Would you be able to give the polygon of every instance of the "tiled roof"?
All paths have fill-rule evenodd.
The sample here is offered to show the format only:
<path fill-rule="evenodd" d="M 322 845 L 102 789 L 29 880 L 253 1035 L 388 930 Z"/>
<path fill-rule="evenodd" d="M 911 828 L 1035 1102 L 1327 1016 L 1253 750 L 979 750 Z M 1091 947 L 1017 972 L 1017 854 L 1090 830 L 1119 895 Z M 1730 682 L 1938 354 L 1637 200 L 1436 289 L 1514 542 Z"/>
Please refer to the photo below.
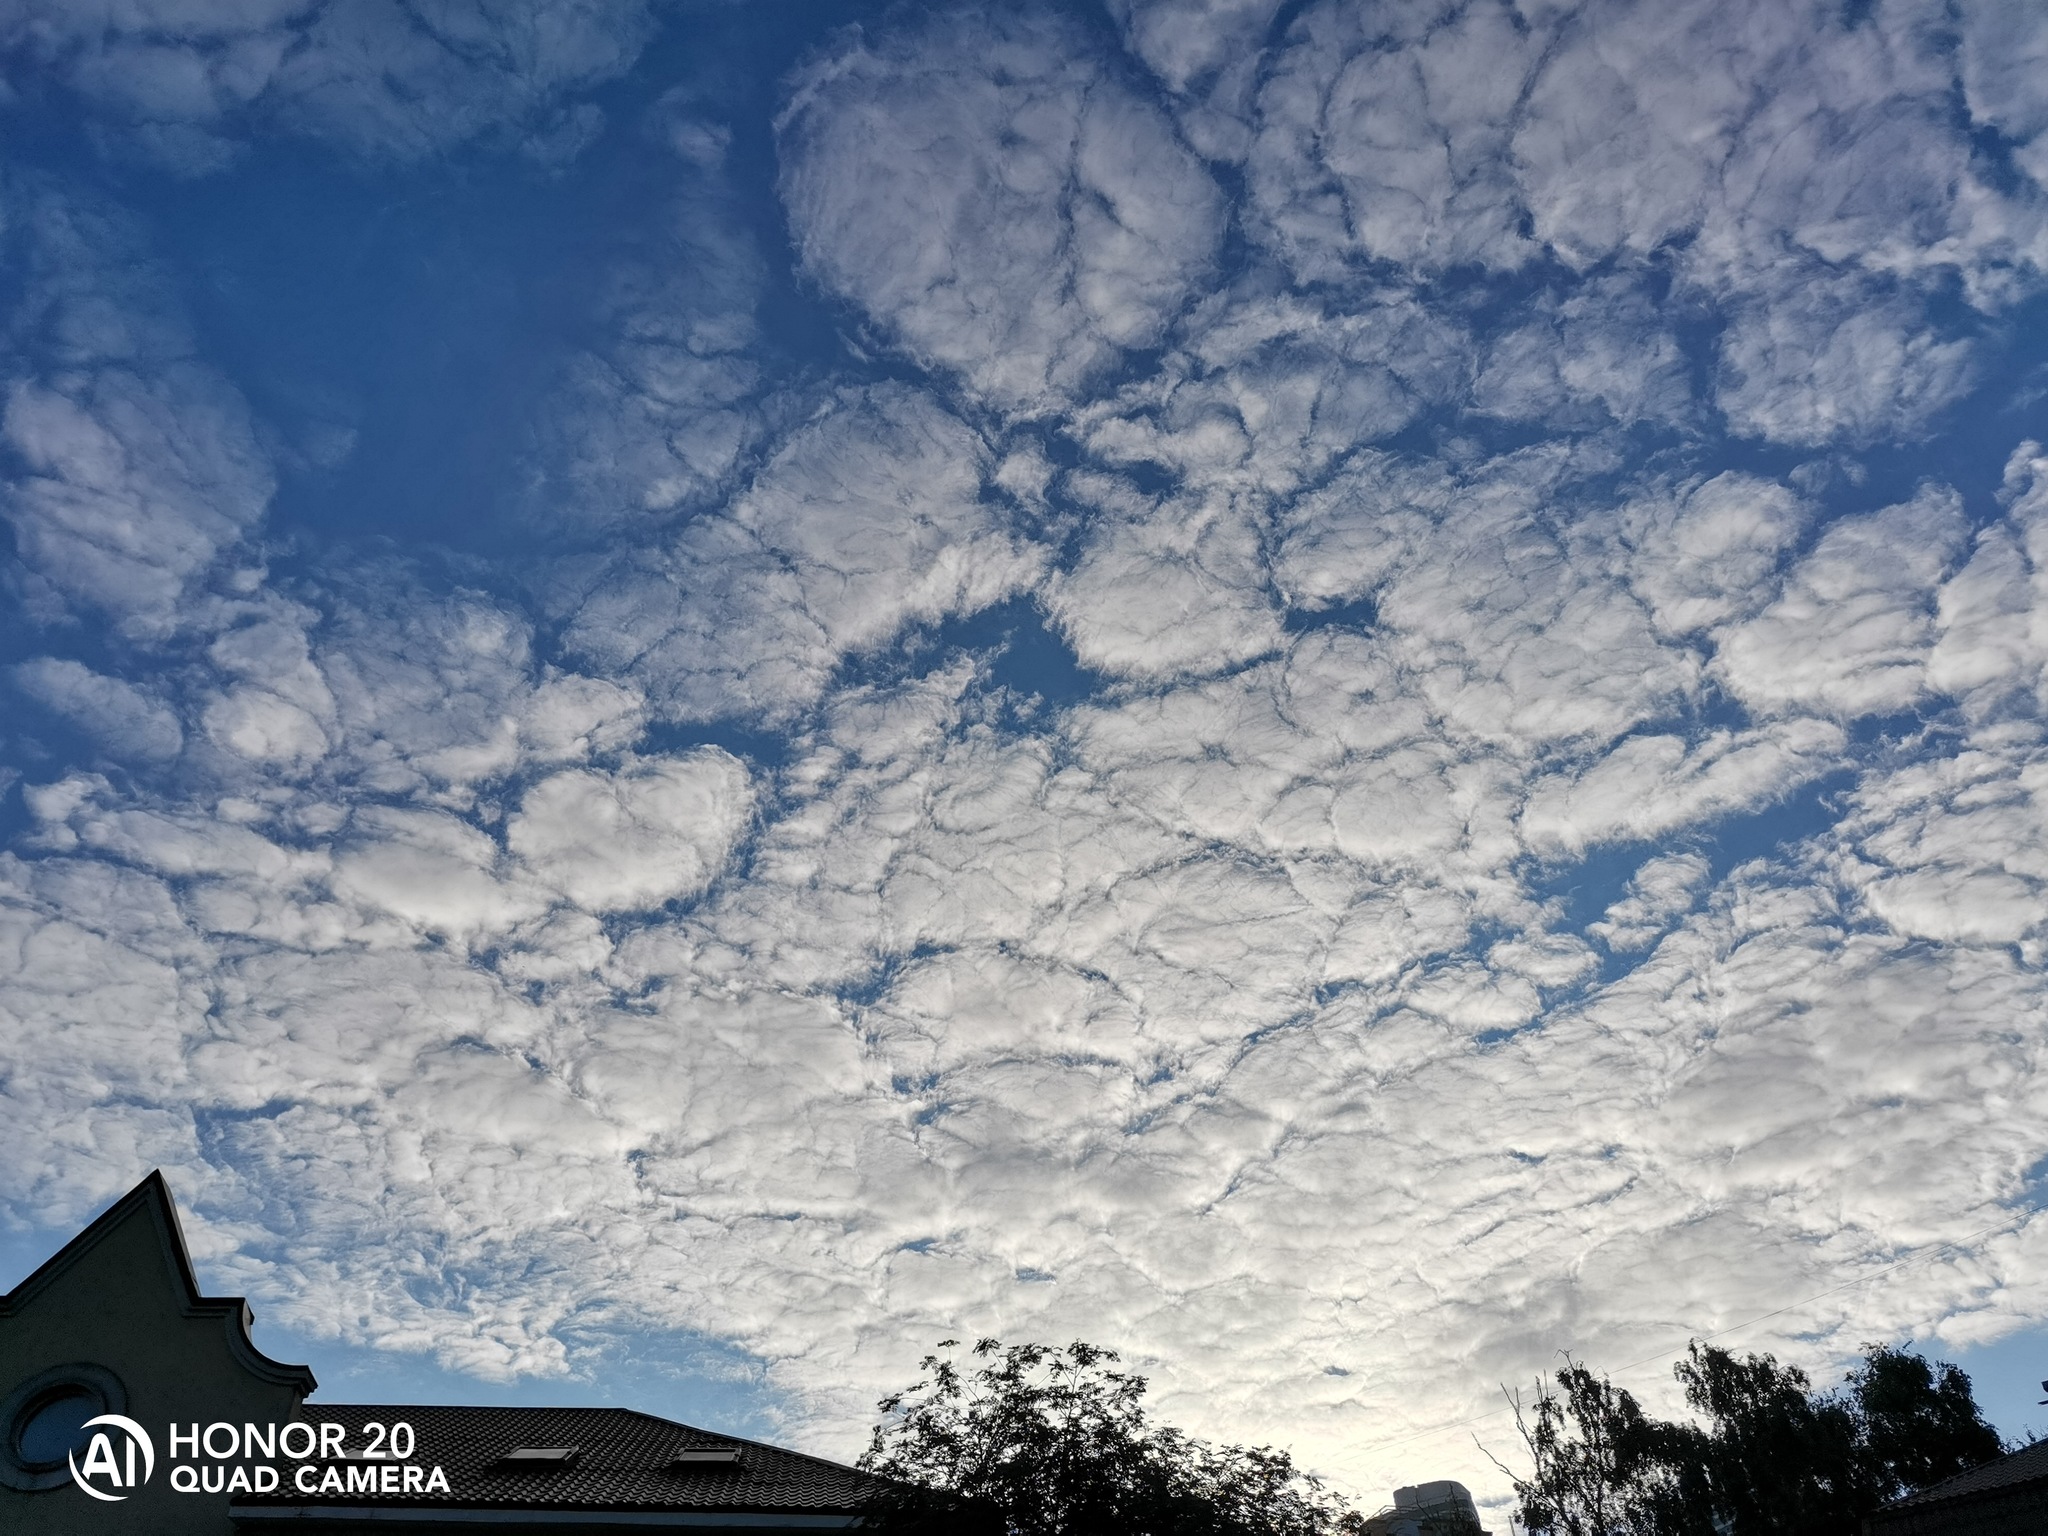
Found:
<path fill-rule="evenodd" d="M 2043 1441 L 1957 1475 L 1903 1500 L 1892 1508 L 1912 1508 L 1980 1494 L 2048 1478 L 2048 1441 Z"/>
<path fill-rule="evenodd" d="M 863 1474 L 841 1464 L 624 1409 L 333 1405 L 308 1404 L 303 1414 L 309 1422 L 345 1425 L 347 1450 L 364 1447 L 366 1422 L 410 1424 L 416 1437 L 411 1463 L 443 1468 L 450 1486 L 446 1494 L 306 1494 L 294 1491 L 294 1476 L 302 1464 L 321 1467 L 305 1480 L 316 1486 L 329 1463 L 278 1462 L 284 1486 L 274 1495 L 243 1495 L 233 1502 L 233 1512 L 258 1524 L 266 1511 L 374 1506 L 379 1510 L 451 1508 L 754 1512 L 813 1516 L 855 1514 L 875 1484 Z M 571 1463 L 505 1463 L 503 1457 L 517 1449 L 576 1450 Z M 738 1460 L 722 1464 L 699 1457 L 674 1466 L 680 1452 L 737 1449 Z"/>

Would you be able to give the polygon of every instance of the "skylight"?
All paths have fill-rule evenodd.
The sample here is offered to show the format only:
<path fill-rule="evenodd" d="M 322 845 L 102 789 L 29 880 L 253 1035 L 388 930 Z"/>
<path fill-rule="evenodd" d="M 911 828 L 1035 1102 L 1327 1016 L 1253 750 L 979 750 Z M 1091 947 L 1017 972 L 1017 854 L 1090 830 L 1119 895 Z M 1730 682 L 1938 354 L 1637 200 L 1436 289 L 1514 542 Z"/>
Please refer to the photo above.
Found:
<path fill-rule="evenodd" d="M 693 1448 L 677 1452 L 668 1464 L 672 1470 L 688 1470 L 701 1468 L 730 1467 L 738 1465 L 741 1459 L 741 1450 L 736 1447 L 717 1448 Z"/>
<path fill-rule="evenodd" d="M 566 1467 L 574 1465 L 580 1456 L 580 1448 L 534 1447 L 516 1449 L 506 1452 L 500 1459 L 500 1465 L 527 1468 Z"/>

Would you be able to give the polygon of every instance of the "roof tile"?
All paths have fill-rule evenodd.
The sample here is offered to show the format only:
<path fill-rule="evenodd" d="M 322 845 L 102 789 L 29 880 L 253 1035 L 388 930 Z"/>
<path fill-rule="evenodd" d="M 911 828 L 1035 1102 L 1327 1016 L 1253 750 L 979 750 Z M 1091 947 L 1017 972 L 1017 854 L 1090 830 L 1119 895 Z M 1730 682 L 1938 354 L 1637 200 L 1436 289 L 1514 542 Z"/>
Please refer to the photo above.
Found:
<path fill-rule="evenodd" d="M 360 1405 L 307 1405 L 307 1420 L 345 1425 L 350 1447 L 364 1443 L 364 1424 L 407 1422 L 417 1435 L 413 1464 L 443 1467 L 451 1488 L 447 1494 L 378 1496 L 379 1507 L 485 1507 L 853 1513 L 876 1485 L 854 1468 L 769 1445 L 748 1441 L 626 1409 Z M 280 1461 L 283 1487 L 275 1494 L 241 1496 L 233 1507 L 361 1505 L 364 1495 L 294 1493 L 294 1463 Z M 572 1447 L 579 1453 L 572 1462 L 507 1461 L 513 1451 Z M 676 1466 L 679 1457 L 701 1451 L 740 1451 L 738 1461 Z"/>
<path fill-rule="evenodd" d="M 2048 1478 L 2048 1441 L 2041 1441 L 1967 1471 L 1900 1501 L 1893 1508 L 1918 1507 Z"/>

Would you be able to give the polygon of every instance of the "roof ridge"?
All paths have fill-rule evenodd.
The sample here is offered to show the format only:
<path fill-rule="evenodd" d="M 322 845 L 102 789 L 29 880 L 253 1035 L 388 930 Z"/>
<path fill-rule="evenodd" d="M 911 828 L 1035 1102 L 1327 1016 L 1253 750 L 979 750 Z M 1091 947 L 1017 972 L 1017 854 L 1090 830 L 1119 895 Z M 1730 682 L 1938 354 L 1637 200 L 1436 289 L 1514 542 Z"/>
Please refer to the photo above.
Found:
<path fill-rule="evenodd" d="M 152 1169 L 143 1179 L 101 1211 L 11 1290 L 0 1294 L 0 1316 L 19 1310 L 142 1208 L 156 1218 L 160 1234 L 187 1303 L 225 1300 L 201 1295 L 173 1198 L 161 1169 Z"/>
<path fill-rule="evenodd" d="M 670 1428 L 713 1437 L 747 1447 L 758 1448 L 839 1471 L 874 1476 L 855 1465 L 770 1442 L 669 1418 L 643 1409 L 615 1405 L 475 1404 L 445 1403 L 320 1403 L 305 1404 L 306 1413 L 335 1408 L 411 1411 L 424 1409 L 475 1414 L 518 1414 L 565 1413 L 626 1415 Z"/>

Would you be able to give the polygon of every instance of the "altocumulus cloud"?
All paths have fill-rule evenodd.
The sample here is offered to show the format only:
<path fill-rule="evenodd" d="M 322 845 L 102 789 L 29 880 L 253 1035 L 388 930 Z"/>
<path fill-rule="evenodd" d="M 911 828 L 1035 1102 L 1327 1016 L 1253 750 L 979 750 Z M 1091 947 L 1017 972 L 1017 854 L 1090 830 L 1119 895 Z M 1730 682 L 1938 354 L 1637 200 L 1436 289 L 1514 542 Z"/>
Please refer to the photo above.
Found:
<path fill-rule="evenodd" d="M 743 1355 L 787 1433 L 848 1453 L 872 1403 L 942 1334 L 1097 1338 L 1154 1372 L 1167 1411 L 1200 1432 L 1280 1442 L 1362 1490 L 1428 1470 L 1496 1486 L 1461 1437 L 1392 1443 L 1475 1411 L 1565 1347 L 1626 1361 L 1826 1291 L 1747 1335 L 1825 1372 L 1872 1336 L 1984 1342 L 2048 1318 L 2048 1231 L 2032 1216 L 2048 1109 L 2048 109 L 2048 18 L 2030 5 L 1310 4 L 1225 0 L 842 14 L 790 29 L 638 6 L 221 6 L 0 9 L 11 105 L 33 128 L 5 198 L 8 848 L 0 856 L 0 1196 L 14 1222 L 61 1227 L 160 1163 L 190 1196 L 204 1264 L 305 1336 L 504 1379 L 589 1374 L 636 1342 L 682 1331 Z M 436 513 L 405 444 L 306 347 L 251 348 L 227 320 L 278 236 L 189 211 L 265 177 L 373 191 L 413 271 L 432 271 L 445 230 L 528 201 L 595 237 L 474 278 L 519 295 L 530 343 L 445 433 L 506 471 L 462 527 Z M 454 306 L 420 353 L 488 356 Z M 396 301 L 373 286 L 321 298 L 342 323 Z M 1989 1227 L 1965 1253 L 1878 1274 L 1904 1253 Z"/>

